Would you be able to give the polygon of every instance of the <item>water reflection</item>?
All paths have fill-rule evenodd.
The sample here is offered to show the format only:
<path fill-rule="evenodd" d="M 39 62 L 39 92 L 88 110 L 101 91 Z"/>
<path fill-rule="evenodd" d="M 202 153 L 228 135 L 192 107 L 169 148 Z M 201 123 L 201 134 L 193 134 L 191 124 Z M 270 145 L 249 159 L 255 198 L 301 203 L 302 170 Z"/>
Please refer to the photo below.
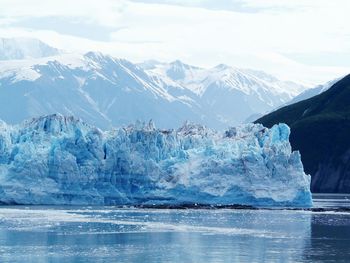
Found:
<path fill-rule="evenodd" d="M 248 262 L 299 261 L 308 259 L 305 255 L 305 248 L 314 246 L 310 243 L 311 231 L 311 213 L 291 211 L 223 210 L 149 210 L 101 208 L 71 208 L 73 209 L 43 207 L 26 209 L 16 208 L 0 208 L 0 262 L 7 262 L 186 262 Z"/>
<path fill-rule="evenodd" d="M 304 261 L 317 262 L 324 261 L 331 262 L 349 262 L 350 258 L 350 215 L 334 214 L 317 214 L 312 216 L 311 233 L 311 237 L 307 246 L 305 247 L 304 256 Z"/>

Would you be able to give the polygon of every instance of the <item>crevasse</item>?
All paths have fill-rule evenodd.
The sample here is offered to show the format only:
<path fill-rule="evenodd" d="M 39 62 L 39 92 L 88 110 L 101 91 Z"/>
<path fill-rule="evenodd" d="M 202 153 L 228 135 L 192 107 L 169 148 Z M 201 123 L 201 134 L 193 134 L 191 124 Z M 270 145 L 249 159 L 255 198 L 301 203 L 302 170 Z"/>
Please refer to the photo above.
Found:
<path fill-rule="evenodd" d="M 7 204 L 74 204 L 107 205 L 170 204 L 207 204 L 220 205 L 237 204 L 259 206 L 298 206 L 307 207 L 312 205 L 310 186 L 310 176 L 304 173 L 299 152 L 292 152 L 289 140 L 290 129 L 286 124 L 280 124 L 268 129 L 258 124 L 248 124 L 229 129 L 224 132 L 213 131 L 203 126 L 187 123 L 177 130 L 157 130 L 152 122 L 146 124 L 139 122 L 133 125 L 104 132 L 72 117 L 66 117 L 59 115 L 51 115 L 34 119 L 15 126 L 0 122 L 0 202 Z"/>

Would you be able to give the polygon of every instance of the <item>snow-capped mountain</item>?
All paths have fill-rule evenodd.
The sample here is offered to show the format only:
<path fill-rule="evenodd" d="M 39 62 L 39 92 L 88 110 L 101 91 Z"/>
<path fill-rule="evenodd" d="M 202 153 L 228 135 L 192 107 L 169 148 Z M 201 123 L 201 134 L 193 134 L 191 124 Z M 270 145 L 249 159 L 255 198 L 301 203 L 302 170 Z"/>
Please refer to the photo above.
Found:
<path fill-rule="evenodd" d="M 156 119 L 161 127 L 173 127 L 182 123 L 186 118 L 199 122 L 201 121 L 200 106 L 183 92 L 182 96 L 173 96 L 156 80 L 150 76 L 142 69 L 126 60 L 118 59 L 98 53 L 90 52 L 83 55 L 68 54 L 46 58 L 16 61 L 0 62 L 0 118 L 10 123 L 17 123 L 28 118 L 45 114 L 60 113 L 66 115 L 73 115 L 79 117 L 88 122 L 102 128 L 130 123 L 130 121 Z M 212 120 L 208 119 L 207 124 Z"/>
<path fill-rule="evenodd" d="M 171 63 L 163 63 L 155 61 L 148 61 L 141 64 L 134 64 L 126 60 L 116 58 L 96 52 L 90 52 L 85 54 L 61 54 L 54 56 L 28 59 L 0 61 L 0 118 L 9 123 L 18 123 L 28 118 L 55 113 L 78 116 L 89 123 L 104 129 L 114 126 L 120 126 L 137 120 L 146 121 L 153 119 L 160 127 L 169 128 L 179 126 L 187 120 L 220 129 L 243 122 L 249 116 L 269 111 L 288 101 L 306 87 L 293 83 L 281 81 L 265 73 L 251 70 L 233 68 L 226 65 L 219 65 L 210 69 L 201 68 L 185 64 L 180 61 L 175 61 Z"/>
<path fill-rule="evenodd" d="M 235 124 L 244 122 L 249 116 L 266 112 L 279 106 L 289 101 L 305 89 L 305 87 L 292 82 L 282 81 L 264 72 L 247 69 L 241 69 L 232 67 L 222 64 L 210 69 L 205 69 L 185 64 L 178 60 L 168 64 L 153 61 L 140 64 L 146 72 L 161 79 L 166 83 L 174 83 L 191 91 L 197 95 L 197 100 L 206 114 L 213 113 L 215 118 L 226 124 Z"/>
<path fill-rule="evenodd" d="M 29 38 L 0 38 L 0 60 L 11 60 L 20 59 L 37 58 L 57 55 L 61 52 L 57 49 L 52 47 L 37 39 Z"/>
<path fill-rule="evenodd" d="M 190 88 L 191 90 L 199 95 L 203 95 L 210 85 L 216 85 L 219 87 L 225 87 L 232 90 L 238 90 L 248 94 L 252 92 L 261 92 L 265 89 L 268 89 L 268 92 L 276 94 L 285 94 L 287 98 L 291 98 L 297 95 L 305 89 L 305 87 L 290 81 L 281 81 L 275 77 L 264 72 L 250 69 L 241 69 L 229 66 L 224 64 L 220 64 L 213 68 L 207 69 L 202 68 L 186 64 L 178 60 L 168 63 L 163 63 L 155 61 L 147 61 L 138 65 L 144 69 L 149 73 L 165 77 L 183 86 Z"/>

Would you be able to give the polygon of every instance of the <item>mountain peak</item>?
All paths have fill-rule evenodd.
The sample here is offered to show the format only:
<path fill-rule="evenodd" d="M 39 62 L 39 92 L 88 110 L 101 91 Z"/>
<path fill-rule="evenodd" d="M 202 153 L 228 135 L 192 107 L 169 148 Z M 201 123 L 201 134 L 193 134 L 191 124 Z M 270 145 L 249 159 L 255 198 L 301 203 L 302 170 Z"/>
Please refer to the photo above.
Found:
<path fill-rule="evenodd" d="M 187 69 L 191 68 L 191 66 L 187 64 L 186 64 L 179 60 L 176 60 L 169 63 L 172 67 L 177 67 Z"/>
<path fill-rule="evenodd" d="M 186 71 L 192 68 L 188 65 L 183 63 L 179 60 L 176 60 L 170 63 L 169 62 L 169 67 L 166 71 L 166 74 L 173 80 L 180 80 L 185 78 L 186 76 Z"/>

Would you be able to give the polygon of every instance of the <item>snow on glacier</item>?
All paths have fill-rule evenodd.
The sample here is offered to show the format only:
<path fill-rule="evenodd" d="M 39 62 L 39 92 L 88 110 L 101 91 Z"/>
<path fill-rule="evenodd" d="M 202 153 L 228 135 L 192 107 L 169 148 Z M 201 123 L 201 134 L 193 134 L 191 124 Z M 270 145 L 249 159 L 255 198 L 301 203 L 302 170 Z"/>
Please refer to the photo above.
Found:
<path fill-rule="evenodd" d="M 287 125 L 280 124 L 268 129 L 259 124 L 248 124 L 229 129 L 222 133 L 211 130 L 203 126 L 187 123 L 177 130 L 166 130 L 156 129 L 153 122 L 146 124 L 139 122 L 133 125 L 104 132 L 72 117 L 66 117 L 59 115 L 48 115 L 13 126 L 0 122 L 0 202 L 8 204 L 84 204 L 107 205 L 168 204 L 238 204 L 260 206 L 311 206 L 310 177 L 304 173 L 299 152 L 292 152 L 288 139 L 290 131 Z"/>

